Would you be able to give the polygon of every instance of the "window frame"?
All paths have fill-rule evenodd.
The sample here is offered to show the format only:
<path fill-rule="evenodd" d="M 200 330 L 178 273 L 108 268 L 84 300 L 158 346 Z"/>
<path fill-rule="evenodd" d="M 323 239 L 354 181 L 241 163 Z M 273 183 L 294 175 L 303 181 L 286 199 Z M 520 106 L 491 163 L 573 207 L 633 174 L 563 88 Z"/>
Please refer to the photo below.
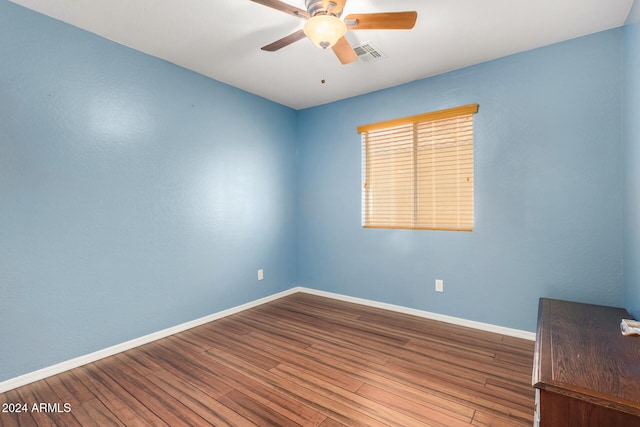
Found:
<path fill-rule="evenodd" d="M 362 136 L 362 185 L 361 190 L 362 228 L 412 229 L 458 231 L 472 231 L 475 227 L 475 207 L 474 194 L 475 190 L 473 180 L 475 135 L 473 119 L 479 108 L 478 104 L 471 104 L 462 106 L 360 126 L 356 129 Z M 471 219 L 462 225 L 452 226 L 438 226 L 437 221 L 433 221 L 433 226 L 422 226 L 417 220 L 421 215 L 419 211 L 424 202 L 419 202 L 420 191 L 419 187 L 424 185 L 424 165 L 419 165 L 421 155 L 419 153 L 419 127 L 425 124 L 455 118 L 470 119 L 470 137 L 471 151 L 470 168 L 470 176 L 465 177 L 468 183 L 470 178 L 471 196 L 466 206 L 469 211 L 468 203 L 472 204 L 470 208 Z M 402 145 L 393 145 L 394 148 L 403 149 L 408 152 L 408 144 L 412 144 L 412 158 L 413 166 L 404 166 L 403 172 L 414 173 L 405 181 L 410 183 L 404 191 L 411 191 L 403 196 L 408 200 L 413 197 L 412 207 L 406 207 L 409 203 L 402 203 L 403 194 L 399 194 L 401 190 L 392 190 L 393 199 L 385 197 L 384 201 L 394 206 L 383 212 L 393 217 L 388 224 L 373 224 L 373 216 L 379 214 L 370 212 L 372 204 L 370 200 L 371 192 L 368 188 L 370 182 L 371 158 L 377 159 L 368 145 L 368 137 L 371 132 L 388 132 L 391 136 L 395 131 L 399 135 L 404 132 Z M 397 178 L 395 174 L 388 182 L 382 181 L 383 185 L 392 186 L 396 185 Z M 449 138 L 455 138 L 455 147 L 461 146 L 460 138 L 455 134 Z M 460 205 L 461 198 L 459 194 L 454 200 L 456 207 Z M 428 180 L 436 180 L 432 175 L 427 175 Z M 410 131 L 412 141 L 405 135 Z M 433 203 L 424 209 L 433 209 Z M 458 168 L 455 173 L 460 173 Z M 396 214 L 397 209 L 401 214 Z"/>

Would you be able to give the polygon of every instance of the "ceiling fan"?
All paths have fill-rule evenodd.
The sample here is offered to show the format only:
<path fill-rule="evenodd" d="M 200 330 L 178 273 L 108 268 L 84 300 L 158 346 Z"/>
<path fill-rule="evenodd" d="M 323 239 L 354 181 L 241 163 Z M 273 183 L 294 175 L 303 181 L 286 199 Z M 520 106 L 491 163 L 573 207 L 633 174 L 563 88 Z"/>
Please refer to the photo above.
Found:
<path fill-rule="evenodd" d="M 369 30 L 410 29 L 414 27 L 417 17 L 417 11 L 359 14 L 349 14 L 344 20 L 340 19 L 347 0 L 305 0 L 306 11 L 278 0 L 250 0 L 252 1 L 306 20 L 304 28 L 261 48 L 262 50 L 273 52 L 285 47 L 297 41 L 307 37 L 317 46 L 322 49 L 332 48 L 334 52 L 342 64 L 348 64 L 357 60 L 358 56 L 344 36 L 347 30 Z"/>

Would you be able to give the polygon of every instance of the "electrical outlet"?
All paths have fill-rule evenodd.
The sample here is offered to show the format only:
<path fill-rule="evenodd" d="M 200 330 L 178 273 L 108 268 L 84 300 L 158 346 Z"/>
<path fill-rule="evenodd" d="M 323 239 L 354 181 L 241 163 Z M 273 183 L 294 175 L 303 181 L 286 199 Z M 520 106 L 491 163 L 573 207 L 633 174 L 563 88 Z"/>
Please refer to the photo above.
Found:
<path fill-rule="evenodd" d="M 444 292 L 443 284 L 443 280 L 439 279 L 436 279 L 435 282 L 435 291 L 438 292 Z"/>
<path fill-rule="evenodd" d="M 259 269 L 257 273 L 258 280 L 263 280 L 263 269 Z"/>

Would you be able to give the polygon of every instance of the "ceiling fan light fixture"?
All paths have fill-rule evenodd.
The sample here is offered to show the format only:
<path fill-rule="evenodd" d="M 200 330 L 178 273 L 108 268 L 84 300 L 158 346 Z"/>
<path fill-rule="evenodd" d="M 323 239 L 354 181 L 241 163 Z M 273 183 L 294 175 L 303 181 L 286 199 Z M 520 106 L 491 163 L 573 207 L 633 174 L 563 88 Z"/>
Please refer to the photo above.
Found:
<path fill-rule="evenodd" d="M 327 14 L 323 15 L 316 15 L 308 19 L 304 26 L 304 33 L 315 45 L 322 49 L 332 48 L 345 34 L 347 30 L 345 23 L 335 16 Z"/>

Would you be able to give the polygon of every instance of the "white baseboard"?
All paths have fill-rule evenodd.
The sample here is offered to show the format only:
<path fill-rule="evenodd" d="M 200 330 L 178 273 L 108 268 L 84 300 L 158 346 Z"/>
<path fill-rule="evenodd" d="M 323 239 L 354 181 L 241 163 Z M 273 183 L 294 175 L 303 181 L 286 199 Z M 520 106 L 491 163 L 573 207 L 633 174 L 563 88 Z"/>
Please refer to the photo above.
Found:
<path fill-rule="evenodd" d="M 302 292 L 348 302 L 354 303 L 445 322 L 509 336 L 531 340 L 535 340 L 535 333 L 493 325 L 401 306 L 385 303 L 302 287 L 295 287 L 285 291 L 203 317 L 128 341 L 82 356 L 13 378 L 0 383 L 0 393 L 55 375 L 148 343 L 204 324 L 275 300 L 298 292 Z"/>
<path fill-rule="evenodd" d="M 457 325 L 519 338 L 535 341 L 536 337 L 535 332 L 521 330 L 504 327 L 486 323 L 469 320 L 446 315 L 395 305 L 354 297 L 302 287 L 297 287 L 297 291 L 344 301 L 373 307 L 435 320 Z"/>
<path fill-rule="evenodd" d="M 121 343 L 86 355 L 78 357 L 44 368 L 7 380 L 0 382 L 0 393 L 61 373 L 116 354 L 148 343 L 204 324 L 263 304 L 300 291 L 296 287 L 288 290 L 203 317 L 172 327 Z"/>

